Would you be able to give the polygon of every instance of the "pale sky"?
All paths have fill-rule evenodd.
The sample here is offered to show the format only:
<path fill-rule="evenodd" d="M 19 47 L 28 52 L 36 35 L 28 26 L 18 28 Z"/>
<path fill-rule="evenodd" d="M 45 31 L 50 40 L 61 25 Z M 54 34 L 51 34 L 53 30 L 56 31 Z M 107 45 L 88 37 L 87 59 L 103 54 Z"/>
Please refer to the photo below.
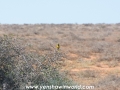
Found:
<path fill-rule="evenodd" d="M 49 24 L 53 23 L 55 24 L 70 23 L 74 24 L 75 23 L 81 24 L 86 23 L 95 23 L 93 24 L 100 23 L 120 23 L 120 0 L 0 0 L 0 23 L 3 24 L 22 24 L 26 23 L 31 24 L 37 24 L 44 23 Z"/>

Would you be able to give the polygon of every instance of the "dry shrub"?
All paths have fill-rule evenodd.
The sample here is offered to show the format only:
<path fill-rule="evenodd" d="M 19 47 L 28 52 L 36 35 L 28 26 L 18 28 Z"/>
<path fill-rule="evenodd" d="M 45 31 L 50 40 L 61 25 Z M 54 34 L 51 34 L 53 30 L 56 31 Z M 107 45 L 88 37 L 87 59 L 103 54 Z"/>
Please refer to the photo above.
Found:
<path fill-rule="evenodd" d="M 106 60 L 110 61 L 114 60 L 119 61 L 120 59 L 120 53 L 119 55 L 120 51 L 119 47 L 120 49 L 120 47 L 118 43 L 113 43 L 115 44 L 110 44 L 112 45 L 105 48 L 104 47 L 104 51 L 100 54 L 100 59 L 97 61 L 106 61 L 104 60 L 108 61 Z"/>
<path fill-rule="evenodd" d="M 104 78 L 104 79 L 100 81 L 96 84 L 94 84 L 94 85 L 96 89 L 94 90 L 119 90 L 120 86 L 120 77 L 114 75 L 110 75 Z"/>
<path fill-rule="evenodd" d="M 24 90 L 26 85 L 66 85 L 70 84 L 69 80 L 65 78 L 65 76 L 59 74 L 58 70 L 57 69 L 57 65 L 53 67 L 53 66 L 55 63 L 53 62 L 56 62 L 60 60 L 62 56 L 61 56 L 62 54 L 58 52 L 52 53 L 47 54 L 43 56 L 44 55 L 39 55 L 35 53 L 29 53 L 25 51 L 25 47 L 22 47 L 22 42 L 20 43 L 16 40 L 5 35 L 4 37 L 0 37 L 0 88 L 3 88 L 3 90 L 9 90 L 7 89 L 14 90 Z"/>
<path fill-rule="evenodd" d="M 93 70 L 84 70 L 86 71 L 82 71 L 79 75 L 81 76 L 79 77 L 86 78 L 97 78 L 99 76 L 97 71 Z"/>

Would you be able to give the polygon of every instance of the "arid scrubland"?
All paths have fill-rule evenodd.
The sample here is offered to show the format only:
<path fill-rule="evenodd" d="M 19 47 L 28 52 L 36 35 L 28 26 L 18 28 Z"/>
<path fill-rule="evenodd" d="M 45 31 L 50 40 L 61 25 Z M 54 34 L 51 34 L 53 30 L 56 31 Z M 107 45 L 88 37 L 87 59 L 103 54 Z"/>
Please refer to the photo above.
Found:
<path fill-rule="evenodd" d="M 21 56 L 19 57 L 15 56 L 14 60 L 15 66 L 14 66 L 13 62 L 12 65 L 17 69 L 12 70 L 8 70 L 8 73 L 12 71 L 14 75 L 11 79 L 15 79 L 14 76 L 18 80 L 17 85 L 22 83 L 21 87 L 28 82 L 32 82 L 32 84 L 41 84 L 40 80 L 41 81 L 48 85 L 53 84 L 63 85 L 67 83 L 65 82 L 73 81 L 74 84 L 89 85 L 93 85 L 95 86 L 95 90 L 119 90 L 120 86 L 120 31 L 120 25 L 119 23 L 117 24 L 33 24 L 28 24 L 20 25 L 14 24 L 10 25 L 6 24 L 0 24 L 0 34 L 1 38 L 7 38 L 7 44 L 9 45 L 10 40 L 13 40 L 11 42 L 14 47 L 8 47 L 8 51 L 5 46 L 4 48 L 1 44 L 0 47 L 1 51 L 3 48 L 7 52 L 11 50 L 11 52 L 19 52 L 19 51 L 23 53 L 16 53 Z M 0 59 L 4 61 L 4 59 L 9 60 L 7 59 L 13 59 L 10 55 L 11 58 L 6 58 L 7 54 L 15 54 L 10 52 L 5 54 L 4 58 L 3 59 L 0 55 Z M 30 70 L 29 73 L 31 73 L 31 77 L 24 76 L 23 73 L 28 76 L 28 72 L 22 71 L 23 70 L 28 70 L 26 69 Z M 56 48 L 57 43 L 61 44 L 60 45 L 60 51 L 58 52 Z M 6 64 L 0 63 L 1 64 L 1 68 L 7 67 L 9 66 L 3 66 Z M 23 81 L 19 78 L 22 74 L 23 76 Z M 24 67 L 21 69 L 16 67 Z M 1 73 L 5 70 L 1 69 Z M 14 72 L 18 72 L 18 74 L 14 74 Z M 71 85 L 71 82 L 66 84 Z M 1 56 L 3 52 L 0 51 Z M 18 40 L 15 43 L 14 40 Z M 6 44 L 1 41 L 1 42 L 2 43 L 6 45 Z M 47 73 L 47 75 L 43 75 L 43 74 Z M 24 48 L 22 49 L 22 51 L 20 47 Z M 26 81 L 23 83 L 24 79 Z M 53 74 L 53 78 L 51 74 Z M 15 83 L 16 81 L 12 81 Z M 28 54 L 30 55 L 25 55 Z M 2 83 L 1 86 L 2 88 Z"/>

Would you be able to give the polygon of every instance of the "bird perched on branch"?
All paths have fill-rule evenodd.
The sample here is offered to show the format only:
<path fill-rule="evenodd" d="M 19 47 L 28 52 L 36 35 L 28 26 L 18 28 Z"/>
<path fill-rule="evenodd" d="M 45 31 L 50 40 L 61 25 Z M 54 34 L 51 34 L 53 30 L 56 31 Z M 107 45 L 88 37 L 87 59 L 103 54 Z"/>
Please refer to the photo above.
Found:
<path fill-rule="evenodd" d="M 60 44 L 56 44 L 58 45 L 56 47 L 58 51 L 60 48 Z"/>

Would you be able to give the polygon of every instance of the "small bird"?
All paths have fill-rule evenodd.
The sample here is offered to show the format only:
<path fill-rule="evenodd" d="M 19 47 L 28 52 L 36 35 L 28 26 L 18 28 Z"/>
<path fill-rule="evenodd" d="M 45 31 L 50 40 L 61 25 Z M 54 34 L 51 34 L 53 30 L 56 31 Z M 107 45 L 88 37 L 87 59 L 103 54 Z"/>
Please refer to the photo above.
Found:
<path fill-rule="evenodd" d="M 60 45 L 58 43 L 56 47 L 57 49 L 58 51 L 60 49 Z"/>

